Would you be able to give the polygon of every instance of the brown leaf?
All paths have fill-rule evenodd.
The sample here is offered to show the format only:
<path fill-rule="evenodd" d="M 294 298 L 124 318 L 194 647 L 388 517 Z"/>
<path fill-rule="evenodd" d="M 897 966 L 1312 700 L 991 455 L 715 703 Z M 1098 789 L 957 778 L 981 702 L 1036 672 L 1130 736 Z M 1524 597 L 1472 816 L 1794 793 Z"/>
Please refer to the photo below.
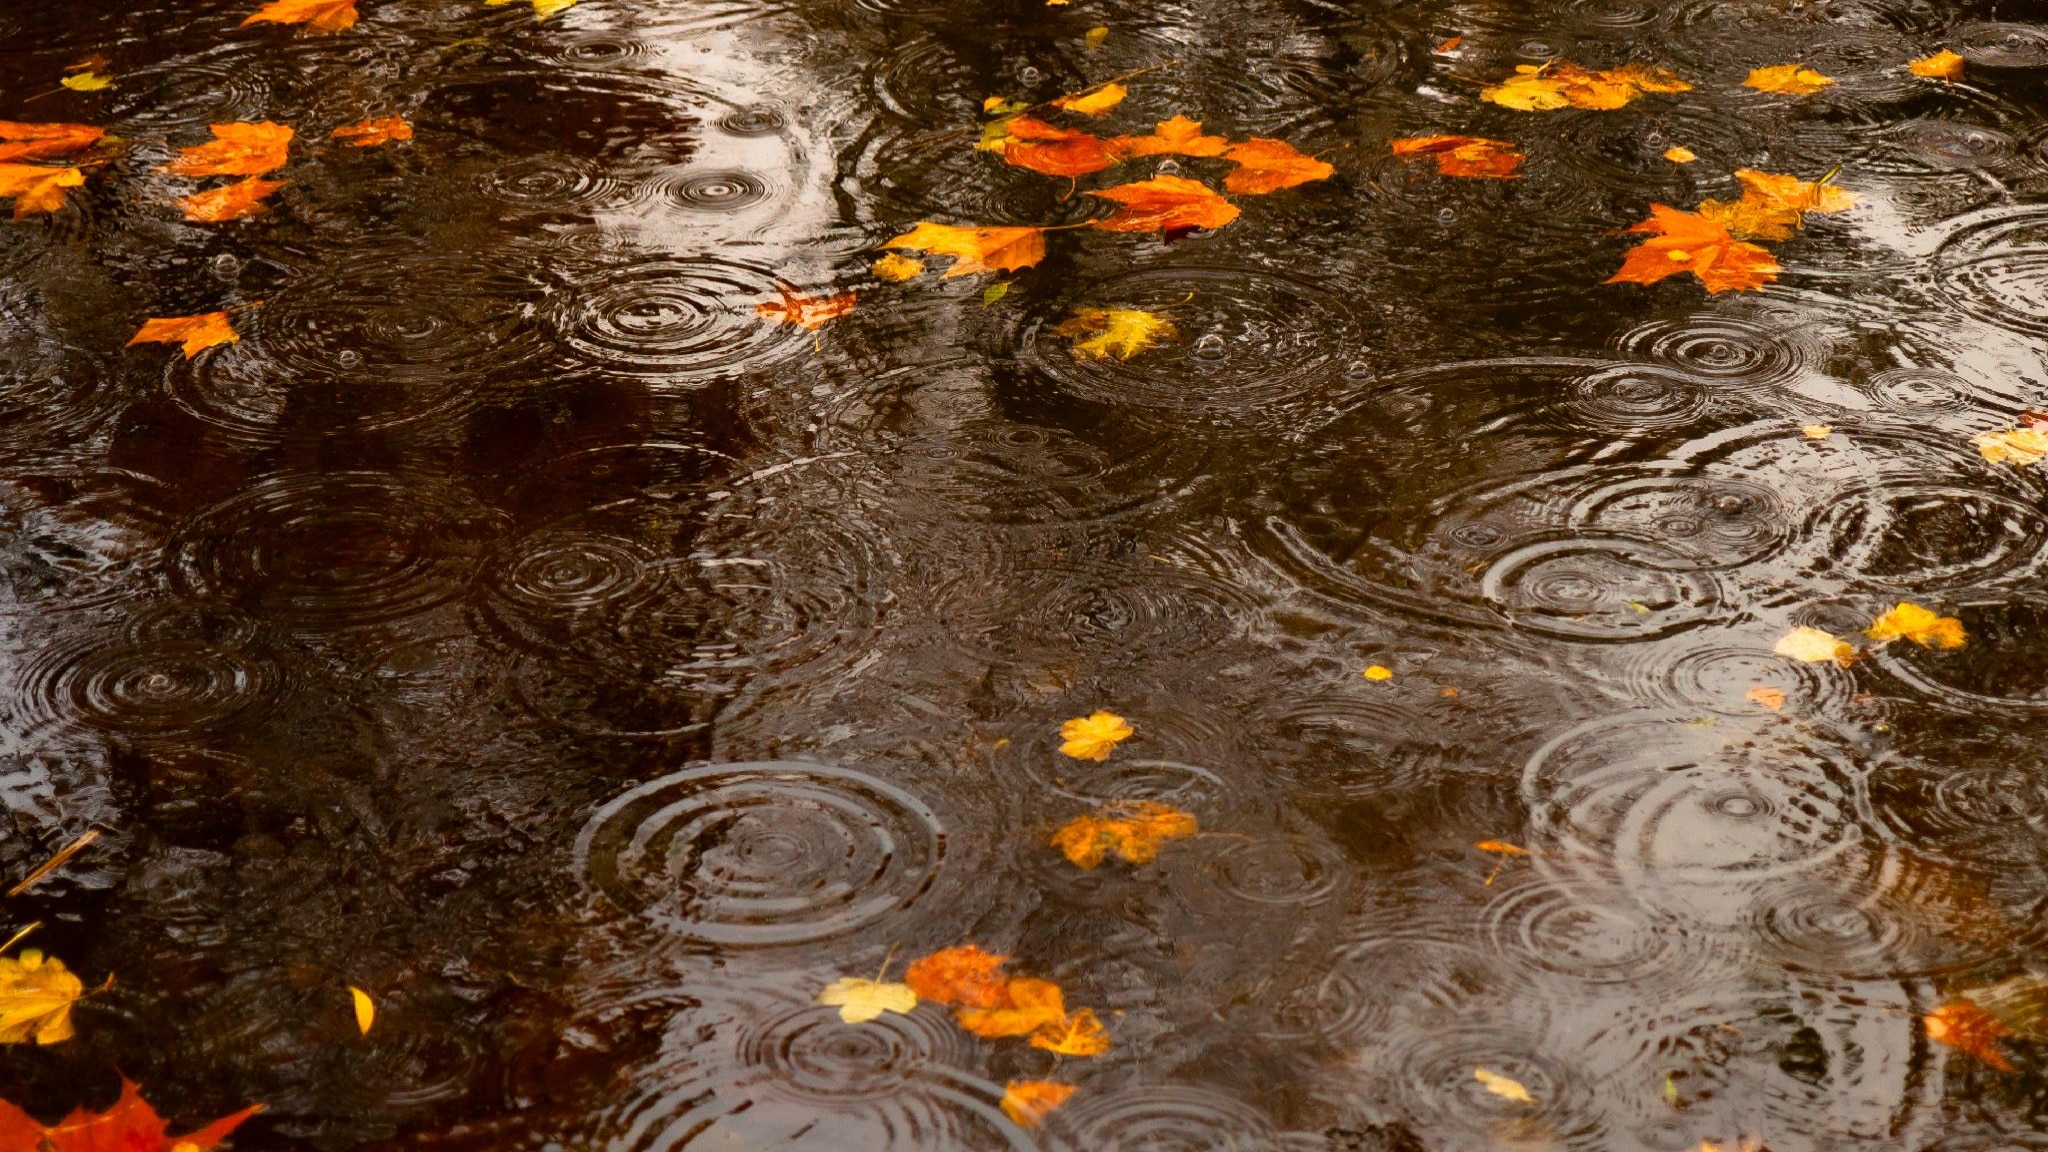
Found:
<path fill-rule="evenodd" d="M 1441 135 L 1392 140 L 1390 145 L 1394 155 L 1406 158 L 1428 155 L 1434 157 L 1440 174 L 1455 177 L 1505 179 L 1516 178 L 1516 169 L 1526 157 L 1510 142 L 1468 136 Z"/>
<path fill-rule="evenodd" d="M 1033 227 L 964 228 L 925 222 L 917 225 L 914 229 L 883 244 L 884 248 L 901 248 L 954 257 L 956 262 L 945 274 L 945 278 L 990 271 L 1012 271 L 1037 264 L 1045 257 L 1045 229 Z"/>
<path fill-rule="evenodd" d="M 1240 210 L 1219 194 L 1199 182 L 1172 175 L 1163 175 L 1144 181 L 1122 185 L 1088 194 L 1116 202 L 1121 207 L 1109 218 L 1093 222 L 1093 227 L 1104 230 L 1140 232 L 1156 230 L 1213 229 L 1222 227 L 1238 217 Z"/>
<path fill-rule="evenodd" d="M 220 344 L 237 342 L 239 337 L 230 324 L 228 311 L 218 311 L 183 317 L 148 319 L 126 346 L 149 342 L 181 343 L 187 360 L 205 349 Z"/>
<path fill-rule="evenodd" d="M 1654 283 L 1673 275 L 1689 272 L 1698 277 L 1710 293 L 1759 288 L 1773 281 L 1780 268 L 1770 253 L 1764 248 L 1735 239 L 1723 226 L 1698 214 L 1680 211 L 1661 204 L 1651 204 L 1651 217 L 1631 227 L 1628 231 L 1651 233 L 1653 238 L 1640 243 L 1626 254 L 1623 266 L 1607 282 Z"/>
<path fill-rule="evenodd" d="M 229 175 L 254 176 L 270 172 L 286 163 L 293 130 L 286 126 L 269 121 L 214 124 L 209 127 L 215 139 L 205 144 L 187 147 L 170 163 L 158 168 L 160 172 L 189 176 Z"/>
<path fill-rule="evenodd" d="M 286 24 L 303 24 L 313 31 L 324 32 L 337 32 L 351 27 L 357 20 L 356 0 L 270 0 L 259 11 L 242 21 L 243 26 L 263 22 Z"/>
<path fill-rule="evenodd" d="M 60 123 L 31 123 L 0 121 L 0 162 L 48 159 L 67 156 L 90 147 L 106 136 L 103 129 L 80 124 Z"/>
<path fill-rule="evenodd" d="M 407 121 L 397 115 L 367 119 L 355 124 L 338 127 L 330 134 L 333 138 L 347 140 L 355 147 L 372 147 L 395 141 L 408 141 L 413 139 L 413 128 Z"/>
<path fill-rule="evenodd" d="M 183 211 L 186 221 L 217 223 L 241 219 L 262 214 L 270 210 L 265 198 L 290 182 L 250 177 L 216 188 L 202 191 L 179 199 L 175 202 Z"/>
<path fill-rule="evenodd" d="M 13 218 L 23 219 L 33 215 L 54 213 L 62 209 L 65 203 L 64 189 L 82 186 L 85 178 L 82 169 L 74 167 L 48 167 L 36 165 L 0 163 L 0 198 L 12 198 L 14 202 Z"/>

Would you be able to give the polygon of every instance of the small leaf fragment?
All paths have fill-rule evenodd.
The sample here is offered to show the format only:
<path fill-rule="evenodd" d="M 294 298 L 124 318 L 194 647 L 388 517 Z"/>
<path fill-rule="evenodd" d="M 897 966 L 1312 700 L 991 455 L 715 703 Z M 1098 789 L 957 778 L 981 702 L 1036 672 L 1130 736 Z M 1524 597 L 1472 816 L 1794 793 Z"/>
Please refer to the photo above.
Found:
<path fill-rule="evenodd" d="M 1102 115 L 1122 102 L 1128 95 L 1128 89 L 1120 83 L 1111 82 L 1079 94 L 1060 97 L 1051 102 L 1054 106 L 1073 113 L 1092 116 Z"/>
<path fill-rule="evenodd" d="M 984 308 L 990 307 L 1004 298 L 1009 292 L 1013 282 L 1005 280 L 991 283 L 984 288 L 981 294 L 981 303 Z"/>
<path fill-rule="evenodd" d="M 899 283 L 913 279 L 923 274 L 926 269 L 924 263 L 914 258 L 895 253 L 887 253 L 876 261 L 869 270 L 878 278 L 888 282 Z"/>
<path fill-rule="evenodd" d="M 1060 732 L 1063 741 L 1060 750 L 1066 756 L 1100 762 L 1106 760 L 1116 745 L 1133 734 L 1133 729 L 1123 718 L 1111 712 L 1098 710 L 1086 717 L 1071 719 L 1063 723 Z"/>
<path fill-rule="evenodd" d="M 1856 659 L 1856 651 L 1852 645 L 1823 630 L 1807 626 L 1800 626 L 1791 630 L 1774 645 L 1774 654 L 1809 663 L 1833 662 L 1846 668 Z"/>
<path fill-rule="evenodd" d="M 1000 1106 L 1005 1115 L 1023 1128 L 1037 1128 L 1045 1117 L 1071 1097 L 1077 1086 L 1055 1082 L 1032 1080 L 1011 1080 L 1006 1083 Z"/>
<path fill-rule="evenodd" d="M 2015 1069 L 1997 1047 L 1997 1041 L 2010 1033 L 2005 1025 L 1994 1016 L 1967 998 L 1956 998 L 1945 1003 L 1923 1017 L 1924 1028 L 1930 1039 L 1957 1049 L 2000 1071 L 2012 1073 Z"/>
<path fill-rule="evenodd" d="M 238 342 L 239 337 L 230 324 L 228 311 L 217 311 L 185 317 L 147 319 L 127 346 L 149 342 L 182 343 L 185 358 L 190 359 L 206 348 L 221 344 Z"/>
<path fill-rule="evenodd" d="M 1681 145 L 1670 147 L 1664 154 L 1664 158 L 1673 163 L 1684 164 L 1692 163 L 1698 160 L 1697 154 L 1691 149 Z"/>
<path fill-rule="evenodd" d="M 861 1023 L 878 1019 L 884 1012 L 907 1013 L 917 1007 L 918 995 L 908 984 L 893 982 L 886 983 L 865 978 L 848 976 L 839 979 L 820 992 L 817 1002 L 822 1005 L 839 1007 L 841 1020 L 848 1023 Z"/>
<path fill-rule="evenodd" d="M 1833 431 L 1831 426 L 1826 424 L 1811 424 L 1802 427 L 1802 433 L 1806 438 L 1814 440 L 1826 440 Z"/>
<path fill-rule="evenodd" d="M 1531 855 L 1529 850 L 1505 841 L 1493 839 L 1479 841 L 1473 846 L 1479 850 L 1504 856 L 1515 857 L 1526 857 Z"/>
<path fill-rule="evenodd" d="M 1071 352 L 1078 359 L 1128 359 L 1142 351 L 1155 346 L 1161 339 L 1172 339 L 1178 336 L 1177 330 L 1169 320 L 1152 312 L 1129 309 L 1076 308 L 1069 318 L 1053 329 L 1056 334 L 1075 339 Z"/>
<path fill-rule="evenodd" d="M 1083 37 L 1086 44 L 1091 48 L 1100 47 L 1109 36 L 1110 30 L 1107 26 L 1097 26 L 1088 30 Z"/>
<path fill-rule="evenodd" d="M 1743 85 L 1764 92 L 1791 95 L 1809 95 L 1835 83 L 1832 78 L 1797 63 L 1792 63 L 1752 69 Z"/>
<path fill-rule="evenodd" d="M 554 15 L 573 6 L 578 0 L 531 0 L 537 22 L 545 21 Z M 517 2 L 517 0 L 485 0 L 488 6 L 497 6 Z"/>
<path fill-rule="evenodd" d="M 1753 685 L 1747 690 L 1746 699 L 1774 712 L 1781 711 L 1788 697 L 1783 690 L 1775 687 L 1763 685 Z"/>
<path fill-rule="evenodd" d="M 1866 634 L 1881 644 L 1900 638 L 1909 639 L 1922 647 L 1946 649 L 1960 648 L 1966 644 L 1966 634 L 1959 618 L 1941 616 L 1934 612 L 1909 602 L 1900 602 L 1878 617 Z"/>
<path fill-rule="evenodd" d="M 1521 1083 L 1509 1077 L 1495 1073 L 1483 1067 L 1476 1067 L 1473 1076 L 1492 1094 L 1516 1102 L 1534 1104 L 1535 1100 Z"/>
<path fill-rule="evenodd" d="M 800 292 L 786 284 L 779 286 L 780 300 L 756 304 L 756 315 L 779 322 L 794 324 L 809 330 L 817 330 L 830 321 L 853 311 L 857 302 L 857 293 L 851 291 L 828 297 L 815 297 Z"/>
<path fill-rule="evenodd" d="M 1392 679 L 1394 674 L 1390 669 L 1378 664 L 1371 664 L 1362 671 L 1363 678 L 1372 681 L 1386 681 Z"/>
<path fill-rule="evenodd" d="M 1456 50 L 1462 42 L 1462 35 L 1455 35 L 1434 46 L 1432 50 L 1433 54 L 1447 54 Z"/>
<path fill-rule="evenodd" d="M 376 1012 L 374 1001 L 364 990 L 350 985 L 348 989 L 351 994 L 355 1018 L 361 1034 L 367 1035 L 374 1023 Z"/>
<path fill-rule="evenodd" d="M 1944 48 L 1929 56 L 1910 61 L 1908 67 L 1914 75 L 1948 81 L 1958 80 L 1963 77 L 1965 58 Z"/>

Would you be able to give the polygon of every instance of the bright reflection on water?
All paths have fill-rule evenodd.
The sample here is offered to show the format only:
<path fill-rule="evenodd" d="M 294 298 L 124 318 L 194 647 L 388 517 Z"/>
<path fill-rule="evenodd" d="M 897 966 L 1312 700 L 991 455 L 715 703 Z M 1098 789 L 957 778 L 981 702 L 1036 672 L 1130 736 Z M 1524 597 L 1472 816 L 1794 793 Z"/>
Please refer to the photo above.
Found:
<path fill-rule="evenodd" d="M 1948 997 L 2048 967 L 2048 472 L 1984 459 L 1970 441 L 2048 405 L 2048 25 L 2028 5 L 1880 0 L 1127 3 L 1123 0 L 587 0 L 550 20 L 461 0 L 363 0 L 358 27 L 329 37 L 240 24 L 256 0 L 114 6 L 19 0 L 0 13 L 0 119 L 89 122 L 126 142 L 59 213 L 0 226 L 0 873 L 11 883 L 88 827 L 106 836 L 4 912 L 95 985 L 67 1044 L 0 1049 L 0 1094 L 51 1120 L 135 1077 L 180 1130 L 261 1100 L 236 1149 L 1230 1152 L 1674 1152 L 1759 1139 L 1776 1152 L 2038 1148 L 2044 1046 L 2007 1039 L 2008 1074 L 1927 1039 L 1919 1018 Z M 1240 220 L 1186 239 L 1068 230 L 991 305 L 985 276 L 884 286 L 866 273 L 880 243 L 914 226 L 1081 223 L 1100 203 L 973 148 L 985 96 L 1040 100 L 1166 62 L 1096 129 L 1113 135 L 1182 113 L 1229 137 L 1278 136 L 1338 164 L 1332 178 L 1241 202 Z M 856 1026 L 813 1000 L 825 984 L 972 939 L 1103 1013 L 1115 1047 L 1089 1060 L 968 1036 L 935 1004 Z M 1806 221 L 1766 290 L 1708 296 L 1694 278 L 1607 286 L 1647 205 L 1732 196 L 1738 167 L 1835 178 L 1860 204 Z M 213 123 L 248 118 L 300 129 L 273 212 L 226 226 L 180 223 L 159 164 Z M 1695 85 L 1616 110 L 1520 114 L 1475 99 L 1516 64 L 1665 65 Z M 1046 845 L 1062 821 L 1132 799 L 1175 804 L 1203 826 L 1148 865 L 1076 870 Z M 1970 642 L 1955 652 L 1897 643 L 1846 668 L 1772 654 L 1794 625 L 1853 636 L 1900 599 L 1959 617 Z M 1180 339 L 1127 360 L 1077 361 L 1056 329 L 1075 306 L 1161 309 Z M 1514 140 L 1530 157 L 1516 181 L 1455 180 L 1388 155 L 1387 140 L 1446 132 Z M 231 346 L 123 348 L 141 321 L 252 303 Z M 753 315 L 781 283 L 861 301 L 817 335 Z M 1105 707 L 1138 731 L 1100 765 L 1059 755 L 1058 724 Z M 1033 1132 L 997 1106 L 1009 1079 L 1072 1082 L 1077 1094 Z M 1797 60 L 1839 81 L 1803 100 L 1742 88 L 1748 69 Z M 412 144 L 359 150 L 325 139 L 332 126 L 393 113 L 415 124 Z M 100 52 L 115 84 L 96 94 L 58 88 L 65 67 Z M 1954 84 L 1903 68 L 1945 46 L 1967 59 Z M 346 986 L 377 997 L 377 1028 L 357 1036 Z M 1525 1085 L 1527 1105 L 1486 1091 L 1480 1066 Z M 1205 160 L 1135 163 L 1213 181 Z"/>

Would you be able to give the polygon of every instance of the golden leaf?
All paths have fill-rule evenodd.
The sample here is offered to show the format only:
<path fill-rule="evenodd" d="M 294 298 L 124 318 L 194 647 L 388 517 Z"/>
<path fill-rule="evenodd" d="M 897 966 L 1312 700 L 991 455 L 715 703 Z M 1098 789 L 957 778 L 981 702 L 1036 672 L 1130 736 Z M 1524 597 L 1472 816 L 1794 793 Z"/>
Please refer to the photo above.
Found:
<path fill-rule="evenodd" d="M 1201 157 L 1214 157 L 1223 155 L 1230 145 L 1226 137 L 1201 134 L 1202 123 L 1177 114 L 1168 120 L 1157 123 L 1152 134 L 1145 136 L 1118 136 L 1108 142 L 1117 155 L 1127 157 L 1138 157 L 1167 154 Z"/>
<path fill-rule="evenodd" d="M 573 6 L 578 0 L 530 0 L 535 13 L 536 21 L 544 21 L 556 14 Z M 518 0 L 486 0 L 487 5 L 493 7 L 516 2 Z"/>
<path fill-rule="evenodd" d="M 860 977 L 847 976 L 839 979 L 821 991 L 817 1002 L 822 1005 L 839 1007 L 841 1020 L 848 1023 L 860 1023 L 874 1020 L 886 1012 L 907 1013 L 915 1008 L 919 999 L 917 993 L 906 983 L 886 983 Z"/>
<path fill-rule="evenodd" d="M 64 189 L 82 186 L 85 178 L 82 169 L 74 167 L 48 167 L 28 164 L 0 163 L 0 198 L 12 198 L 14 202 L 13 218 L 18 219 L 60 211 L 66 202 Z"/>
<path fill-rule="evenodd" d="M 1102 1054 L 1110 1048 L 1110 1041 L 1104 1025 L 1092 1009 L 1082 1008 L 1057 1022 L 1045 1024 L 1033 1033 L 1029 1042 L 1031 1046 L 1068 1056 L 1088 1057 Z"/>
<path fill-rule="evenodd" d="M 94 71 L 83 71 L 62 77 L 59 82 L 63 87 L 76 91 L 99 91 L 112 85 L 112 78 Z"/>
<path fill-rule="evenodd" d="M 1963 57 L 1946 49 L 1942 49 L 1927 57 L 1910 61 L 1908 67 L 1914 75 L 1951 81 L 1960 80 L 1963 75 L 1965 61 Z"/>
<path fill-rule="evenodd" d="M 1808 95 L 1836 82 L 1832 78 L 1796 63 L 1752 69 L 1749 73 L 1744 86 L 1766 92 L 1791 95 Z"/>
<path fill-rule="evenodd" d="M 1807 439 L 1820 440 L 1827 439 L 1832 433 L 1832 426 L 1824 424 L 1813 424 L 1802 427 L 1802 433 Z"/>
<path fill-rule="evenodd" d="M 285 24 L 303 24 L 315 32 L 337 32 L 353 26 L 357 20 L 356 0 L 272 0 L 241 23 L 245 26 L 261 22 Z"/>
<path fill-rule="evenodd" d="M 1698 277 L 1710 293 L 1759 288 L 1775 279 L 1780 266 L 1765 248 L 1735 239 L 1724 226 L 1695 213 L 1688 213 L 1660 204 L 1651 204 L 1651 218 L 1633 225 L 1628 231 L 1653 233 L 1653 238 L 1640 243 L 1626 254 L 1623 266 L 1607 282 L 1654 283 L 1672 275 L 1689 272 Z"/>
<path fill-rule="evenodd" d="M 376 1012 L 374 1001 L 364 990 L 350 985 L 348 990 L 351 994 L 355 1018 L 361 1034 L 367 1035 L 374 1023 Z"/>
<path fill-rule="evenodd" d="M 294 134 L 292 128 L 270 121 L 241 122 L 210 125 L 210 130 L 215 139 L 205 144 L 182 148 L 178 157 L 157 171 L 188 176 L 230 175 L 253 176 L 269 173 L 287 162 L 289 144 Z"/>
<path fill-rule="evenodd" d="M 226 222 L 262 214 L 270 210 L 265 198 L 290 182 L 264 179 L 260 177 L 250 177 L 223 186 L 198 192 L 175 201 L 188 221 L 212 223 Z"/>
<path fill-rule="evenodd" d="M 894 253 L 890 253 L 880 257 L 869 269 L 876 277 L 885 281 L 899 283 L 913 279 L 923 274 L 926 266 L 915 258 Z"/>
<path fill-rule="evenodd" d="M 1051 102 L 1054 106 L 1073 113 L 1092 116 L 1101 115 L 1121 103 L 1128 96 L 1128 90 L 1121 83 L 1111 82 L 1083 93 L 1057 98 Z"/>
<path fill-rule="evenodd" d="M 395 141 L 410 141 L 414 135 L 412 126 L 400 116 L 387 116 L 367 119 L 360 122 L 335 128 L 330 134 L 332 138 L 345 140 L 357 147 L 372 147 Z"/>
<path fill-rule="evenodd" d="M 1697 161 L 1698 157 L 1694 151 L 1684 146 L 1674 146 L 1664 152 L 1664 158 L 1674 163 L 1685 164 Z"/>
<path fill-rule="evenodd" d="M 1774 654 L 1809 663 L 1832 661 L 1846 668 L 1856 659 L 1856 651 L 1853 646 L 1826 631 L 1801 625 L 1791 630 L 1774 645 Z"/>
<path fill-rule="evenodd" d="M 1392 679 L 1394 674 L 1390 669 L 1378 664 L 1372 664 L 1365 668 L 1362 674 L 1363 678 L 1372 681 L 1386 681 Z"/>
<path fill-rule="evenodd" d="M 1050 842 L 1071 862 L 1087 870 L 1097 867 L 1110 853 L 1131 864 L 1147 863 L 1156 857 L 1161 843 L 1194 835 L 1199 829 L 1198 819 L 1190 813 L 1151 800 L 1113 805 L 1102 813 L 1079 816 L 1057 829 Z"/>
<path fill-rule="evenodd" d="M 1495 1073 L 1483 1067 L 1476 1067 L 1473 1076 L 1492 1094 L 1512 1101 L 1534 1104 L 1535 1100 L 1521 1083 L 1509 1077 Z"/>
<path fill-rule="evenodd" d="M 182 343 L 185 356 L 188 360 L 204 349 L 220 344 L 238 342 L 239 336 L 230 325 L 228 311 L 218 311 L 185 317 L 148 319 L 126 346 L 149 342 Z"/>
<path fill-rule="evenodd" d="M 70 1019 L 71 1006 L 84 994 L 83 983 L 58 960 L 35 950 L 23 950 L 18 957 L 0 957 L 0 1043 L 25 1043 L 32 1040 L 39 1045 L 53 1044 L 70 1038 L 75 1034 Z"/>
<path fill-rule="evenodd" d="M 1753 685 L 1747 691 L 1746 696 L 1748 700 L 1774 712 L 1781 710 L 1786 702 L 1787 697 L 1784 691 L 1775 687 L 1760 685 Z"/>
<path fill-rule="evenodd" d="M 2048 428 L 2027 427 L 2002 431 L 1985 432 L 1973 437 L 1972 442 L 1987 461 L 1994 463 L 2008 462 L 2021 465 L 2032 465 L 2048 457 Z"/>
<path fill-rule="evenodd" d="M 1045 256 L 1045 229 L 1033 227 L 964 228 L 925 222 L 917 225 L 914 229 L 883 244 L 883 248 L 901 248 L 954 257 L 956 262 L 945 274 L 945 278 L 990 271 L 1012 271 L 1039 263 Z"/>
<path fill-rule="evenodd" d="M 1965 645 L 1966 637 L 1961 621 L 1953 617 L 1946 617 L 1909 602 L 1900 602 L 1878 617 L 1866 634 L 1881 644 L 1903 637 L 1923 647 L 1947 649 L 1959 648 Z"/>
<path fill-rule="evenodd" d="M 1097 711 L 1086 717 L 1068 720 L 1063 724 L 1060 732 L 1063 742 L 1060 751 L 1069 757 L 1097 761 L 1106 760 L 1116 745 L 1133 734 L 1133 728 L 1121 717 L 1108 711 Z"/>
<path fill-rule="evenodd" d="M 1161 339 L 1173 339 L 1179 335 L 1170 320 L 1151 312 L 1123 309 L 1077 308 L 1070 317 L 1055 328 L 1054 333 L 1076 339 L 1071 351 L 1076 357 L 1102 359 L 1112 357 L 1126 361 L 1137 353 L 1153 346 Z"/>
<path fill-rule="evenodd" d="M 1088 30 L 1084 35 L 1084 40 L 1088 46 L 1092 48 L 1099 47 L 1105 42 L 1110 32 L 1108 26 L 1096 26 Z"/>
<path fill-rule="evenodd" d="M 1720 225 L 1739 238 L 1788 239 L 1806 213 L 1831 213 L 1846 210 L 1859 201 L 1855 194 L 1823 182 L 1807 182 L 1792 176 L 1739 168 L 1734 174 L 1745 190 L 1739 201 L 1702 200 L 1698 214 Z"/>
<path fill-rule="evenodd" d="M 1035 1128 L 1043 1121 L 1044 1117 L 1064 1103 L 1076 1090 L 1076 1086 L 1057 1082 L 1030 1080 L 1012 1080 L 1007 1082 L 1000 1106 L 1005 1115 L 1022 1127 Z"/>

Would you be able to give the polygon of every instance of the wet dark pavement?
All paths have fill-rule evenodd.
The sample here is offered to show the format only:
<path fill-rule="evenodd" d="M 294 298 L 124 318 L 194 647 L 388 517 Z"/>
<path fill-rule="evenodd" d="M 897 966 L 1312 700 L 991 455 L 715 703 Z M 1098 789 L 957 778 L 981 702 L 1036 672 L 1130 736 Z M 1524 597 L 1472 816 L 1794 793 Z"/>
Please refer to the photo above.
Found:
<path fill-rule="evenodd" d="M 2007 1038 L 2008 1073 L 1928 1039 L 1920 1017 L 1953 996 L 2048 966 L 2048 471 L 1984 458 L 1971 441 L 2048 404 L 2048 15 L 2028 5 L 1881 0 L 1126 3 L 586 0 L 540 23 L 525 4 L 368 0 L 344 33 L 240 25 L 256 1 L 94 5 L 25 0 L 0 11 L 0 118 L 101 125 L 125 143 L 57 212 L 0 226 L 0 873 L 10 884 L 88 828 L 104 837 L 4 910 L 87 981 L 74 1041 L 0 1049 L 0 1094 L 48 1120 L 137 1080 L 178 1132 L 260 1100 L 233 1149 L 1431 1152 L 1673 1152 L 1753 1138 L 1777 1152 L 2044 1148 L 2048 1044 Z M 1330 179 L 1243 200 L 1240 220 L 1183 238 L 1074 229 L 1019 273 L 878 284 L 877 246 L 918 224 L 1078 224 L 1104 205 L 974 148 L 986 96 L 1040 101 L 1144 68 L 1105 134 L 1184 114 L 1229 137 L 1277 136 L 1338 165 Z M 976 1038 L 935 1004 L 853 1025 L 813 1000 L 831 980 L 974 940 L 1102 1011 L 1114 1047 L 1089 1060 Z M 1734 195 L 1737 167 L 1832 178 L 1860 203 L 1806 220 L 1766 289 L 1709 295 L 1695 278 L 1607 285 L 1648 206 Z M 192 225 L 168 202 L 193 184 L 153 170 L 217 122 L 269 119 L 301 131 L 268 215 Z M 1612 111 L 1511 112 L 1476 96 L 1518 63 L 1667 66 L 1694 86 Z M 1192 811 L 1203 829 L 1148 863 L 1077 870 L 1048 845 L 1065 820 L 1134 799 Z M 1846 668 L 1773 654 L 1796 625 L 1853 637 L 1899 600 L 1961 619 L 1964 648 L 1887 644 Z M 1180 337 L 1128 359 L 1078 360 L 1056 328 L 1077 305 L 1167 310 Z M 1388 139 L 1443 132 L 1512 139 L 1529 157 L 1516 181 L 1458 180 L 1388 155 Z M 239 340 L 197 354 L 128 341 L 143 320 L 232 309 Z M 1060 722 L 1104 708 L 1136 730 L 1100 764 L 1060 755 Z M 815 333 L 754 314 L 783 284 L 860 303 Z M 998 1108 L 1013 1078 L 1079 1086 L 1036 1131 Z M 1803 99 L 1743 88 L 1748 70 L 1798 60 L 1838 81 Z M 328 129 L 393 113 L 414 124 L 411 143 L 357 150 Z M 1967 61 L 1952 84 L 1904 68 L 1944 46 Z M 60 89 L 65 67 L 99 53 L 110 88 Z M 347 986 L 375 995 L 378 1024 L 359 1036 Z M 1479 1066 L 1525 1084 L 1532 1105 L 1488 1092 Z M 1124 174 L 1212 171 L 1168 156 Z"/>

